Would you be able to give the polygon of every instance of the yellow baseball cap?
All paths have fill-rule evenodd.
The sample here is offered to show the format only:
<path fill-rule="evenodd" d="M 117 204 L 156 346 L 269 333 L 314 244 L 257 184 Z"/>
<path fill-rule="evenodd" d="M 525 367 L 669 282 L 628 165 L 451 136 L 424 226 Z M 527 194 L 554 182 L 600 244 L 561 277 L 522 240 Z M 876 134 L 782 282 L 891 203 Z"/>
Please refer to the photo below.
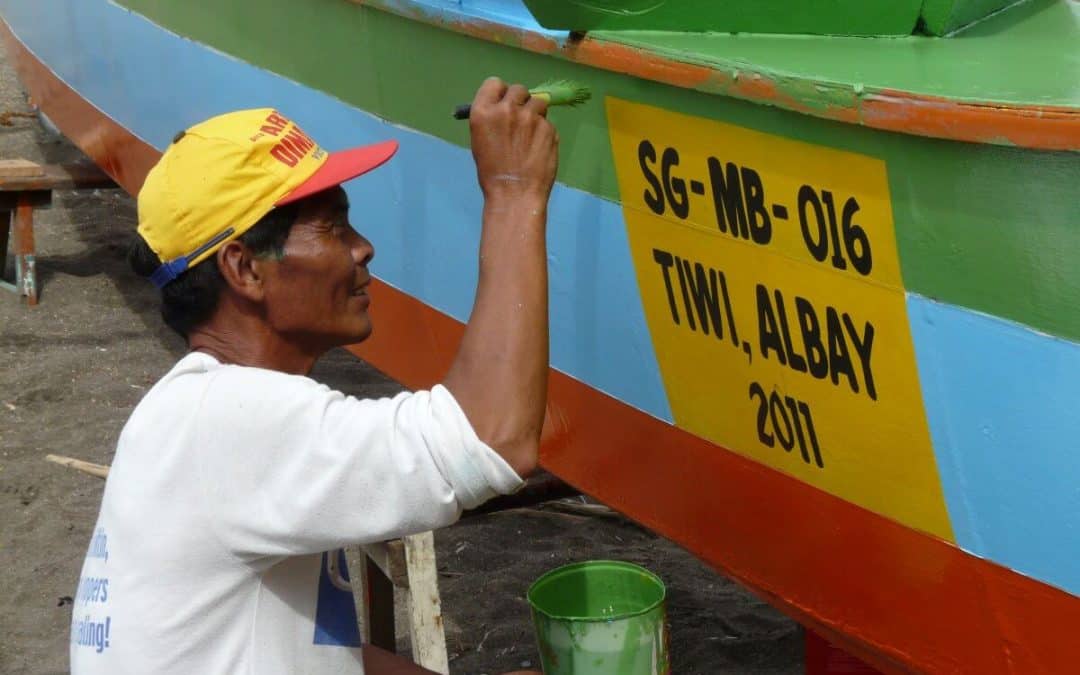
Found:
<path fill-rule="evenodd" d="M 150 278 L 160 289 L 188 269 L 209 257 L 223 244 L 242 235 L 275 207 L 292 202 L 352 179 L 383 164 L 397 151 L 398 143 L 393 140 L 333 153 L 326 152 L 294 123 L 276 110 L 266 108 L 232 112 L 204 121 L 179 134 L 147 176 L 138 196 L 138 232 L 163 263 Z"/>

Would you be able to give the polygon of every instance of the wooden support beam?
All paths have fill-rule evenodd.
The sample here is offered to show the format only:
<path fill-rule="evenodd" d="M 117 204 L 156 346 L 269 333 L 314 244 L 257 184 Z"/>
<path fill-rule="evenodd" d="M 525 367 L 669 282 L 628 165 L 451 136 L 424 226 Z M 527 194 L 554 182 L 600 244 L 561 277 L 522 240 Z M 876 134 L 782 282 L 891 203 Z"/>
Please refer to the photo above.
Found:
<path fill-rule="evenodd" d="M 16 286 L 19 293 L 26 296 L 28 305 L 32 306 L 36 305 L 38 301 L 35 246 L 33 223 L 33 205 L 29 196 L 25 192 L 19 195 L 12 227 L 16 260 Z"/>
<path fill-rule="evenodd" d="M 448 659 L 440 598 L 437 581 L 437 571 L 433 531 L 404 537 L 404 546 L 408 572 L 408 586 L 411 642 L 413 659 L 415 663 L 443 675 L 449 674 Z"/>
<path fill-rule="evenodd" d="M 0 279 L 2 279 L 6 271 L 6 264 L 9 235 L 13 221 L 14 215 L 12 211 L 8 210 L 0 210 Z"/>

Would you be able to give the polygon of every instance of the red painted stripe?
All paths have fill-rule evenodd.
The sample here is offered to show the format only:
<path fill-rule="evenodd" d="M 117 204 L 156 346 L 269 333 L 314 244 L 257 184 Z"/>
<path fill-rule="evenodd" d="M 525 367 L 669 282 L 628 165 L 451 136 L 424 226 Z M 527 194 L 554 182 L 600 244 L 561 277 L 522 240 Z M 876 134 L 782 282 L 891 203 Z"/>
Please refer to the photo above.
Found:
<path fill-rule="evenodd" d="M 696 553 L 713 566 L 762 593 L 771 602 L 838 645 L 886 672 L 1061 673 L 1076 670 L 1070 646 L 1074 627 L 1080 624 L 1080 600 L 1072 595 L 970 555 L 949 544 L 907 528 L 693 436 L 623 404 L 563 374 L 553 371 L 542 461 L 546 468 Z M 371 290 L 376 331 L 357 353 L 410 387 L 424 387 L 440 379 L 455 352 L 463 325 L 386 284 L 376 282 Z M 25 83 L 42 109 L 73 139 L 133 193 L 158 155 L 154 149 L 138 140 L 67 87 L 18 43 L 4 26 L 0 31 Z"/>

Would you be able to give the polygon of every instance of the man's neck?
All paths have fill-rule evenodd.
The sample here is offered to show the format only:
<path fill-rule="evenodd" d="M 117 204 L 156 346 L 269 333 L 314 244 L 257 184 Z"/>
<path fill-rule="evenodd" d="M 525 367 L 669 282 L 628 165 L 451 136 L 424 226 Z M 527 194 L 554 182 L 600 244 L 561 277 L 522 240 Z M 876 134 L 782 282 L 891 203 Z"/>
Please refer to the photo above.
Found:
<path fill-rule="evenodd" d="M 209 354 L 222 363 L 264 368 L 294 374 L 307 375 L 324 351 L 309 349 L 290 340 L 274 331 L 262 318 L 245 312 L 223 311 L 219 308 L 212 318 L 192 331 L 188 336 L 189 349 Z"/>

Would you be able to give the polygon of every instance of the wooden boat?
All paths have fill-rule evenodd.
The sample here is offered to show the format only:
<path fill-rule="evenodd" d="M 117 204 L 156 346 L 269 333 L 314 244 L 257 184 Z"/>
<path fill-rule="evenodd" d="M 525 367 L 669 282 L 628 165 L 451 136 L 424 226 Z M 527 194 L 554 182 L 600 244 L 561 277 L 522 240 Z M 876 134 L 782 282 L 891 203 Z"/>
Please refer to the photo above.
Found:
<path fill-rule="evenodd" d="M 528 83 L 567 77 L 589 85 L 595 101 L 574 111 L 553 111 L 562 139 L 561 169 L 550 215 L 552 334 L 551 397 L 542 463 L 556 474 L 681 544 L 829 639 L 887 672 L 1059 673 L 1075 671 L 1070 638 L 1080 619 L 1080 308 L 1080 6 L 1069 0 L 1034 0 L 1007 8 L 949 37 L 868 37 L 605 30 L 574 32 L 540 26 L 519 0 L 224 0 L 213 4 L 137 0 L 0 0 L 5 39 L 32 96 L 49 118 L 132 193 L 175 132 L 198 120 L 229 109 L 275 105 L 331 149 L 392 136 L 403 146 L 394 163 L 349 187 L 356 225 L 377 244 L 376 335 L 358 353 L 409 386 L 429 385 L 444 373 L 472 304 L 480 207 L 463 125 L 449 115 L 489 73 Z"/>

